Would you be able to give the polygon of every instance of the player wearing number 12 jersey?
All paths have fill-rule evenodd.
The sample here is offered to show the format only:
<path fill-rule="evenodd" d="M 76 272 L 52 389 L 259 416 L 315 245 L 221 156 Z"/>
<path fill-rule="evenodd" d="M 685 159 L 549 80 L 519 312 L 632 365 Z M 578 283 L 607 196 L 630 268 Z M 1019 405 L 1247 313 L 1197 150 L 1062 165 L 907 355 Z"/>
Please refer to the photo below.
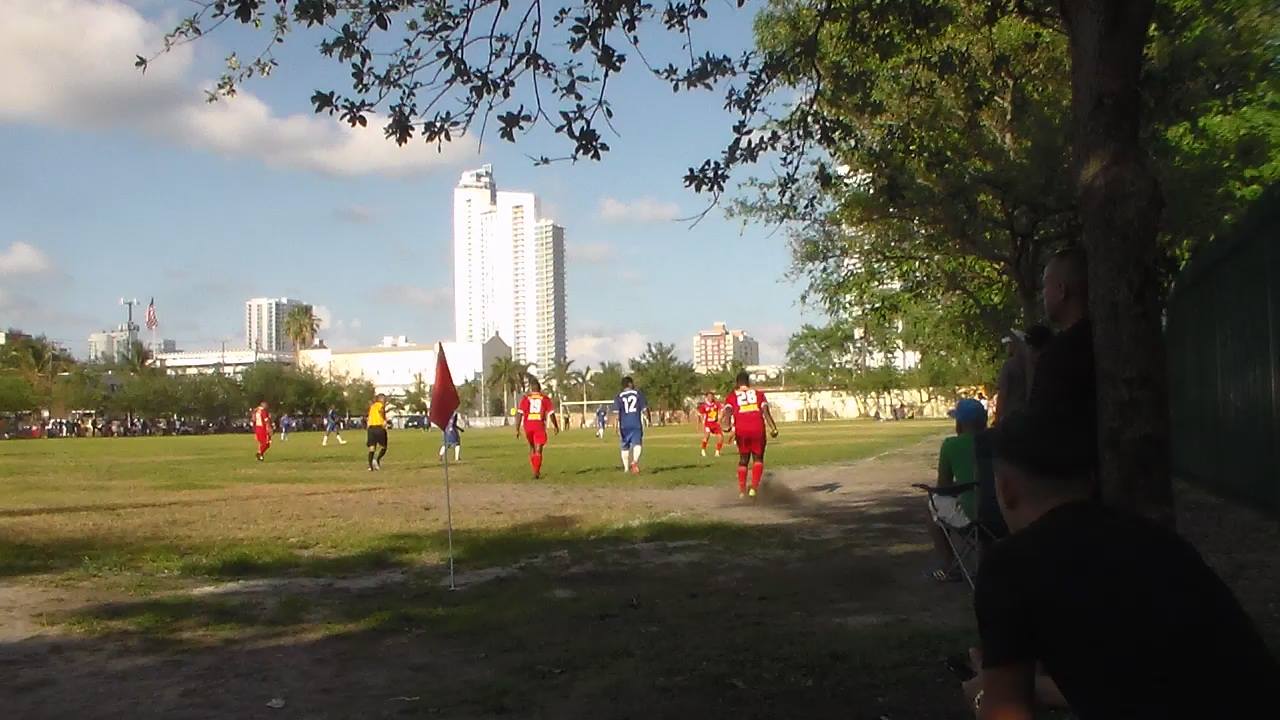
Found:
<path fill-rule="evenodd" d="M 549 416 L 556 433 L 560 431 L 558 419 L 554 413 L 555 407 L 550 397 L 542 394 L 539 380 L 530 377 L 529 382 L 530 391 L 520 400 L 516 427 L 516 437 L 520 436 L 522 429 L 530 447 L 530 463 L 535 480 L 540 478 L 543 461 L 543 451 L 547 441 L 546 421 Z"/>
<path fill-rule="evenodd" d="M 698 406 L 698 411 L 703 420 L 704 437 L 701 444 L 701 455 L 705 457 L 711 435 L 717 436 L 716 457 L 720 456 L 724 443 L 724 437 L 720 422 L 720 416 L 724 406 L 716 398 L 715 393 L 707 392 L 705 401 Z"/>
<path fill-rule="evenodd" d="M 638 474 L 640 470 L 639 463 L 642 451 L 644 416 L 649 416 L 650 412 L 645 395 L 635 388 L 633 379 L 629 376 L 623 378 L 623 389 L 615 398 L 614 408 L 618 415 L 618 424 L 623 470 Z"/>
<path fill-rule="evenodd" d="M 724 417 L 735 434 L 739 453 L 739 464 L 737 470 L 740 497 L 748 497 L 747 482 L 748 466 L 751 471 L 751 485 L 749 496 L 754 499 L 758 493 L 764 469 L 764 457 L 766 444 L 765 427 L 767 423 L 771 436 L 776 438 L 778 434 L 777 426 L 770 412 L 764 393 L 751 387 L 749 374 L 741 371 L 736 377 L 736 389 L 725 398 Z"/>

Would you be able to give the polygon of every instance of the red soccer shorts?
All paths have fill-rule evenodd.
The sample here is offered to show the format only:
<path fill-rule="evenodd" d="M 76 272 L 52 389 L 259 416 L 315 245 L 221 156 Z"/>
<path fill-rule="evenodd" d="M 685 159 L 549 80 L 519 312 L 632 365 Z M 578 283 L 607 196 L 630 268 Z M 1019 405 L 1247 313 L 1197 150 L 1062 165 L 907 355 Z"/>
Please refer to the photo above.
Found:
<path fill-rule="evenodd" d="M 765 451 L 766 443 L 766 436 L 762 433 L 757 434 L 755 433 L 745 434 L 738 432 L 736 436 L 736 442 L 739 454 L 746 454 L 750 453 L 759 456 L 763 456 Z"/>
<path fill-rule="evenodd" d="M 259 452 L 264 452 L 266 448 L 270 446 L 270 439 L 271 437 L 269 429 L 258 427 L 260 428 L 255 428 L 255 435 L 259 448 Z"/>
<path fill-rule="evenodd" d="M 705 432 L 715 435 L 721 435 L 723 434 L 721 426 L 718 422 L 707 422 L 704 426 Z"/>
<path fill-rule="evenodd" d="M 538 446 L 543 446 L 547 444 L 548 437 L 545 424 L 540 423 L 536 424 L 525 424 L 524 431 L 527 439 L 531 445 Z"/>

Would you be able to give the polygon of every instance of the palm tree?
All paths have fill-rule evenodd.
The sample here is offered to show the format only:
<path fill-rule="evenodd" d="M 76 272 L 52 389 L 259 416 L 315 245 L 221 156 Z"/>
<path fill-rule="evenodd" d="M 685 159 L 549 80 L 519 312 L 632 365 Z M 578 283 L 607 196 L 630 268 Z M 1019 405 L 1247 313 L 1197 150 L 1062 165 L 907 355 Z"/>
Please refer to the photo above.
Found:
<path fill-rule="evenodd" d="M 283 326 L 286 337 L 293 343 L 295 355 L 303 348 L 312 345 L 320 327 L 320 320 L 315 314 L 312 306 L 304 304 L 292 307 L 286 316 Z"/>
<path fill-rule="evenodd" d="M 624 373 L 622 364 L 617 362 L 603 362 L 599 363 L 599 369 L 595 371 L 591 378 L 592 393 L 598 396 L 612 398 L 621 388 L 621 381 Z"/>
<path fill-rule="evenodd" d="M 524 389 L 528 374 L 529 364 L 521 363 L 509 357 L 501 357 L 496 359 L 489 372 L 487 380 L 491 389 L 502 391 L 506 409 L 511 408 L 511 397 L 520 392 Z"/>
<path fill-rule="evenodd" d="M 149 369 L 149 365 L 152 355 L 142 342 L 138 341 L 132 342 L 127 356 L 124 361 L 125 368 L 128 373 L 132 375 L 141 375 L 147 373 Z"/>
<path fill-rule="evenodd" d="M 562 402 L 567 392 L 573 388 L 575 372 L 571 369 L 574 361 L 566 361 L 558 360 L 553 365 L 547 376 L 549 383 L 557 396 L 557 402 Z"/>
<path fill-rule="evenodd" d="M 23 338 L 3 346 L 4 354 L 0 359 L 0 367 L 8 367 L 14 369 L 31 387 L 37 397 L 43 400 L 51 399 L 54 379 L 57 375 L 74 367 L 75 362 L 66 351 L 43 336 L 31 338 Z"/>

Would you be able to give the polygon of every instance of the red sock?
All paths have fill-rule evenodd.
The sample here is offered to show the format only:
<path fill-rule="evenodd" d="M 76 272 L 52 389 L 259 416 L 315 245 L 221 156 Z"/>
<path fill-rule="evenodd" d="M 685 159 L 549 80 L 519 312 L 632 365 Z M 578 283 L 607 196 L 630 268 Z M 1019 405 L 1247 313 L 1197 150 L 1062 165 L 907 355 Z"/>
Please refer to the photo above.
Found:
<path fill-rule="evenodd" d="M 753 489 L 758 489 L 760 485 L 764 469 L 764 465 L 763 462 L 754 462 L 752 469 L 752 485 Z"/>
<path fill-rule="evenodd" d="M 718 440 L 716 447 L 717 453 L 723 449 L 724 443 L 722 435 Z"/>
<path fill-rule="evenodd" d="M 747 467 L 742 465 L 737 466 L 738 484 L 740 493 L 746 490 Z"/>
<path fill-rule="evenodd" d="M 540 475 L 542 463 L 542 454 L 536 454 L 531 456 L 531 465 L 535 473 Z"/>
<path fill-rule="evenodd" d="M 708 447 L 708 441 L 705 437 L 701 444 L 701 448 L 704 450 Z"/>

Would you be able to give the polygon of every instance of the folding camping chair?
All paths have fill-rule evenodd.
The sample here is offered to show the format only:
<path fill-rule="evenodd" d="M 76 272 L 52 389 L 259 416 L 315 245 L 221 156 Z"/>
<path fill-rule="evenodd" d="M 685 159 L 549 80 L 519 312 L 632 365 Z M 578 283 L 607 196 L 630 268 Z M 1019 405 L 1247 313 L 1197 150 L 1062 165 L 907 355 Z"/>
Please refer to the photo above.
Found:
<path fill-rule="evenodd" d="M 960 495 L 971 490 L 978 492 L 979 483 L 971 482 L 939 487 L 913 483 L 913 487 L 926 491 L 931 516 L 943 533 L 966 582 L 974 589 L 983 548 L 998 536 L 980 522 L 967 516 L 957 501 Z"/>

